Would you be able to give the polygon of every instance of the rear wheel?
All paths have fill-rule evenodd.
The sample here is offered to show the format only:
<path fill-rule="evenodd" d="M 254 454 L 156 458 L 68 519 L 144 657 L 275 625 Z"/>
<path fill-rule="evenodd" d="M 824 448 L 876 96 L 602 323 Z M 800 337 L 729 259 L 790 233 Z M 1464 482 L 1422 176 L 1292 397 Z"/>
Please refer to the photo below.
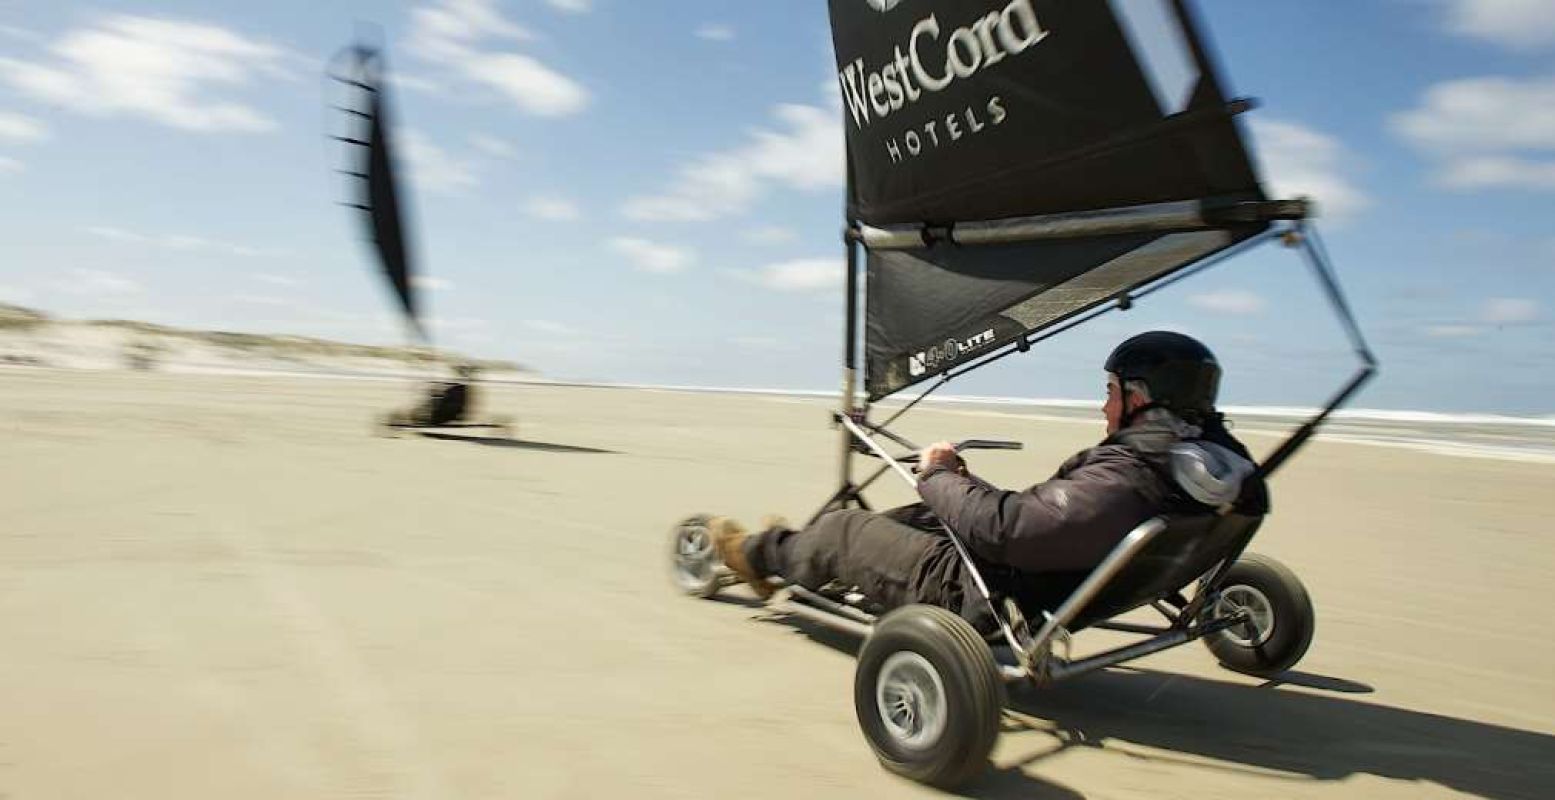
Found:
<path fill-rule="evenodd" d="M 1277 560 L 1256 554 L 1244 554 L 1230 569 L 1222 582 L 1218 600 L 1206 608 L 1206 618 L 1217 618 L 1241 611 L 1246 613 L 1249 621 L 1205 637 L 1203 641 L 1223 666 L 1234 671 L 1261 677 L 1271 677 L 1294 666 L 1305 654 L 1315 633 L 1315 612 L 1308 593 L 1295 574 Z"/>
<path fill-rule="evenodd" d="M 671 531 L 672 574 L 677 586 L 687 594 L 708 599 L 717 593 L 721 585 L 720 577 L 718 573 L 719 562 L 711 533 L 708 527 L 711 515 L 695 515 L 679 522 Z"/>
<path fill-rule="evenodd" d="M 855 677 L 855 707 L 860 727 L 882 765 L 893 773 L 940 788 L 952 788 L 983 772 L 998 733 L 1004 688 L 990 650 L 974 629 L 960 617 L 940 607 L 913 604 L 889 613 L 877 625 L 861 651 Z"/>

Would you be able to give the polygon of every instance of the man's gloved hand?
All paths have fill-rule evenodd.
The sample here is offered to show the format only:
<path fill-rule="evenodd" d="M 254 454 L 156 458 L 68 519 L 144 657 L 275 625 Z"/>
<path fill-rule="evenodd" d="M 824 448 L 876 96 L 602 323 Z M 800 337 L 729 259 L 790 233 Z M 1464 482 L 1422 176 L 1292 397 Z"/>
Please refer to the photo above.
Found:
<path fill-rule="evenodd" d="M 918 470 L 920 474 L 925 474 L 934 469 L 939 468 L 949 469 L 963 475 L 967 473 L 965 462 L 960 456 L 951 442 L 940 442 L 931 445 L 920 452 L 918 464 Z"/>

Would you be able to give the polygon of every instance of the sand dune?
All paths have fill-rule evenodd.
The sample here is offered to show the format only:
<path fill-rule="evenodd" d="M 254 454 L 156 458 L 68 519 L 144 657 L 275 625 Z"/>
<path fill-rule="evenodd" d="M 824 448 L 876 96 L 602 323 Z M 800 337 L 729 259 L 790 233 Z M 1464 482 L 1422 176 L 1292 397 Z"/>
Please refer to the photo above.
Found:
<path fill-rule="evenodd" d="M 32 309 L 0 304 L 0 364 L 72 369 L 130 369 L 182 373 L 218 373 L 297 374 L 341 377 L 374 376 L 433 377 L 446 373 L 448 363 L 476 363 L 484 369 L 488 377 L 537 378 L 532 373 L 511 362 L 476 358 L 447 351 L 427 348 L 357 344 L 305 336 L 191 329 L 129 320 L 61 320 Z"/>
<path fill-rule="evenodd" d="M 411 395 L 405 383 L 8 369 L 0 381 L 0 795 L 19 798 L 177 798 L 904 797 L 936 794 L 892 778 L 877 767 L 853 720 L 851 643 L 742 602 L 739 590 L 713 602 L 678 597 L 667 578 L 666 529 L 691 511 L 806 514 L 831 489 L 835 442 L 822 400 L 571 387 L 509 386 L 492 390 L 486 406 L 518 419 L 517 440 L 371 436 L 370 418 Z M 1185 647 L 1052 690 L 1018 693 L 989 778 L 967 790 L 971 796 L 1040 798 L 1549 796 L 1555 781 L 1555 646 L 1538 625 L 1555 564 L 1546 529 L 1555 504 L 1555 466 L 1321 441 L 1276 480 L 1275 514 L 1254 546 L 1300 572 L 1318 605 L 1319 634 L 1299 673 L 1275 687 L 1219 670 L 1199 646 Z M 902 429 L 914 438 L 991 436 L 1026 440 L 1026 452 L 977 454 L 973 466 L 997 482 L 1029 484 L 1100 433 L 1089 426 L 956 409 L 926 409 Z"/>

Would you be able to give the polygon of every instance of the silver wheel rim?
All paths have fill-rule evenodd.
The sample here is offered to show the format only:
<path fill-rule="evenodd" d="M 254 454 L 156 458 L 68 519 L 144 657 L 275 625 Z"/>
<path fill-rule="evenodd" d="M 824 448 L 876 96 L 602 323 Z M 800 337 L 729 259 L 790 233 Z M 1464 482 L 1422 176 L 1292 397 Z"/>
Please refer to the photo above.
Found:
<path fill-rule="evenodd" d="M 1215 606 L 1216 616 L 1221 618 L 1240 612 L 1246 612 L 1248 622 L 1226 628 L 1222 634 L 1231 642 L 1242 647 L 1251 648 L 1263 645 L 1272 635 L 1276 626 L 1272 604 L 1264 593 L 1255 587 L 1240 584 L 1224 588 Z"/>
<path fill-rule="evenodd" d="M 715 547 L 709 531 L 705 526 L 689 525 L 679 528 L 675 541 L 675 576 L 679 584 L 686 589 L 699 589 L 713 580 L 716 557 Z"/>
<path fill-rule="evenodd" d="M 942 680 L 938 672 L 925 657 L 913 651 L 899 651 L 886 658 L 877 676 L 876 693 L 877 709 L 887 734 L 893 740 L 907 749 L 920 750 L 933 746 L 941 737 L 946 726 L 946 696 Z"/>

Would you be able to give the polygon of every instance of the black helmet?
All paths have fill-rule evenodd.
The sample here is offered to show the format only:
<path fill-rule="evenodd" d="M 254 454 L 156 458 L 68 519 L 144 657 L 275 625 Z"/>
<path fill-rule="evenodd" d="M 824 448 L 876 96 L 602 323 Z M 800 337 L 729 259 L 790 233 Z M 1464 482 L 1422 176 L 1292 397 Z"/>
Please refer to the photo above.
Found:
<path fill-rule="evenodd" d="M 1217 396 L 1221 370 L 1213 353 L 1202 343 L 1186 335 L 1165 331 L 1153 331 L 1134 336 L 1115 348 L 1105 363 L 1105 370 L 1123 380 L 1136 380 L 1144 383 L 1149 391 L 1152 405 L 1166 408 L 1191 421 L 1213 412 Z"/>

